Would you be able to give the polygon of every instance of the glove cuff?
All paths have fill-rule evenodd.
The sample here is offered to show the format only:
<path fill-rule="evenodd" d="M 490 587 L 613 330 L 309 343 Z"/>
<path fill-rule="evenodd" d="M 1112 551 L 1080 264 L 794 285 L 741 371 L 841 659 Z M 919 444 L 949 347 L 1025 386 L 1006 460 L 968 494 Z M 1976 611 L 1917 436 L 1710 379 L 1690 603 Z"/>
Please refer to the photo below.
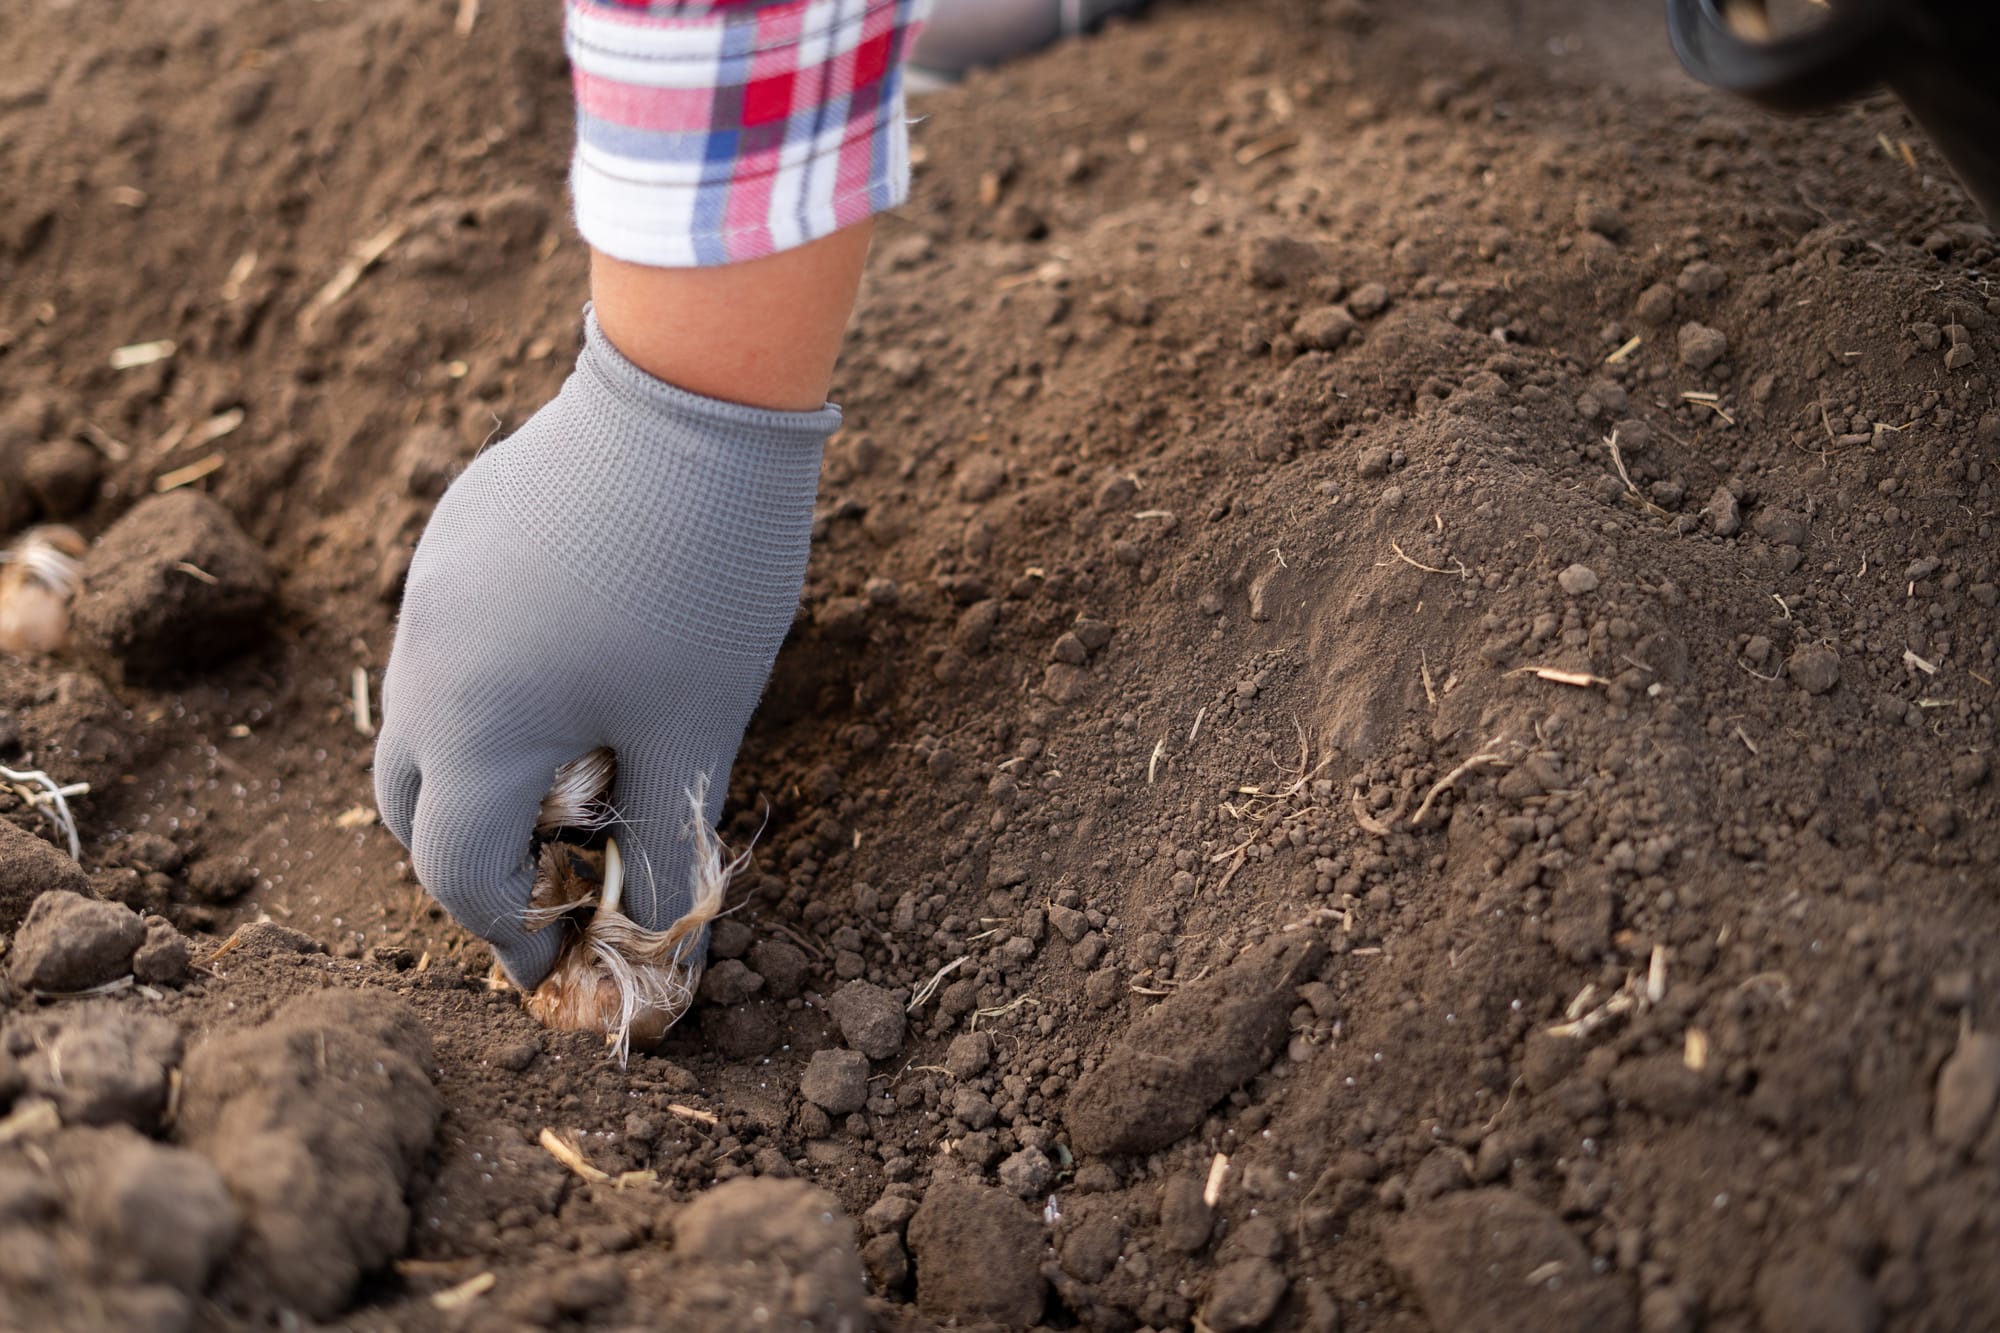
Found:
<path fill-rule="evenodd" d="M 669 418 L 681 424 L 753 436 L 769 443 L 819 447 L 841 424 L 841 409 L 830 402 L 815 411 L 795 412 L 758 408 L 694 394 L 653 376 L 625 357 L 605 334 L 591 304 L 585 304 L 585 343 L 577 363 L 577 373 L 591 377 L 602 390 L 645 419 Z"/>

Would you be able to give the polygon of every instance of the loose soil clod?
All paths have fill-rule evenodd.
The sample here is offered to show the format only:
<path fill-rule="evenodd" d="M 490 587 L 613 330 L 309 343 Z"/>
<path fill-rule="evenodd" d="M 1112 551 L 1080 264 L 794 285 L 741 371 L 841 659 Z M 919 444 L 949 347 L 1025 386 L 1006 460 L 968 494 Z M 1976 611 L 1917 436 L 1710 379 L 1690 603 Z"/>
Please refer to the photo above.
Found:
<path fill-rule="evenodd" d="M 143 500 L 104 532 L 91 546 L 83 565 L 83 588 L 73 615 L 78 654 L 118 679 L 130 682 L 180 680 L 241 653 L 268 633 L 277 584 L 264 551 L 245 533 L 230 512 L 208 496 L 184 489 Z"/>

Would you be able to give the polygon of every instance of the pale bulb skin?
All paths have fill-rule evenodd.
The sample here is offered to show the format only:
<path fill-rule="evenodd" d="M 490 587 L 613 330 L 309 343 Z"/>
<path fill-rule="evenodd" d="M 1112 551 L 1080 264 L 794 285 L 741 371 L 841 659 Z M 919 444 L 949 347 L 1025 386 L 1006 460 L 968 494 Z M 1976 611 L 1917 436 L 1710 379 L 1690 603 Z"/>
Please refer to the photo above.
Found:
<path fill-rule="evenodd" d="M 50 525 L 29 530 L 6 553 L 6 562 L 0 565 L 0 652 L 24 655 L 51 655 L 61 652 L 67 643 L 70 623 L 69 608 L 80 578 L 79 563 L 86 547 L 80 535 L 66 526 Z"/>
<path fill-rule="evenodd" d="M 0 652 L 21 655 L 52 655 L 61 652 L 69 638 L 69 598 L 34 581 L 19 567 L 10 565 L 0 575 Z"/>
<path fill-rule="evenodd" d="M 526 1000 L 525 1006 L 533 1017 L 551 1030 L 585 1032 L 609 1037 L 618 1031 L 623 999 L 615 982 L 592 962 L 588 949 L 574 939 L 568 943 L 551 973 Z M 644 1050 L 658 1046 L 675 1019 L 659 1009 L 647 1008 L 635 1014 L 628 1033 L 631 1049 Z"/>
<path fill-rule="evenodd" d="M 552 971 L 524 1001 L 529 1014 L 550 1030 L 595 1033 L 627 1050 L 649 1050 L 657 1047 L 685 1009 L 673 1012 L 654 1006 L 641 1006 L 625 1021 L 625 996 L 618 983 L 593 954 L 589 929 L 578 929 L 576 914 L 553 927 L 564 931 L 564 942 Z M 618 918 L 620 874 L 616 871 L 616 842 L 607 849 L 606 882 L 602 887 L 579 873 L 568 849 L 559 844 L 545 845 L 540 859 L 530 907 L 544 912 L 590 901 L 593 929 L 604 916 Z M 664 962 L 655 966 L 674 970 L 678 965 Z M 691 997 L 692 979 L 686 987 Z"/>

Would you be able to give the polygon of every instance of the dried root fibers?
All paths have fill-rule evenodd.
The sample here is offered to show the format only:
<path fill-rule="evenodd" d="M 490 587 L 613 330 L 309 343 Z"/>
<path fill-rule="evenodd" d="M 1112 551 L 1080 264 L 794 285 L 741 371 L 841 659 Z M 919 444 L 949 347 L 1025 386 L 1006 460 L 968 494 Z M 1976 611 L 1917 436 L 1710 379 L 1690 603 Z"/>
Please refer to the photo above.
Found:
<path fill-rule="evenodd" d="M 688 912 L 663 930 L 645 929 L 623 912 L 628 868 L 616 839 L 606 840 L 601 880 L 591 879 L 573 846 L 551 841 L 542 848 L 528 921 L 531 928 L 559 927 L 565 934 L 553 971 L 526 1000 L 529 1011 L 550 1029 L 601 1033 L 622 1064 L 633 1048 L 653 1048 L 690 1007 L 704 964 L 697 951 L 702 930 L 720 913 L 727 884 L 739 862 L 724 862 L 720 842 L 704 815 L 705 782 L 688 792 L 691 837 L 697 846 L 692 871 L 693 902 Z M 537 833 L 603 829 L 614 820 L 608 800 L 616 770 L 613 753 L 600 748 L 562 767 L 543 806 Z"/>

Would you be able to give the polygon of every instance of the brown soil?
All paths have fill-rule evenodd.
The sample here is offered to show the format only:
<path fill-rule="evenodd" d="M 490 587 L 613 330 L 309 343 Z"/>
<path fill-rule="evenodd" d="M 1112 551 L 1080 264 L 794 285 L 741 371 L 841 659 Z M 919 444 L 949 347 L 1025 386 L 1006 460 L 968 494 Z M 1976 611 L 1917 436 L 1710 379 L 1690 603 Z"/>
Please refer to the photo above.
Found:
<path fill-rule="evenodd" d="M 0 126 L 0 528 L 65 517 L 95 539 L 178 468 L 222 508 L 135 514 L 95 562 L 75 659 L 0 662 L 0 755 L 77 782 L 89 890 L 134 911 L 32 893 L 85 887 L 46 846 L 0 835 L 9 981 L 0 1025 L 0 1326 L 252 1328 L 279 1311 L 348 1328 L 929 1327 L 950 1322 L 1106 1329 L 1964 1329 L 2000 1320 L 2000 1041 L 1980 1030 L 2000 945 L 1993 742 L 2000 617 L 1988 474 L 2000 449 L 1993 237 L 1893 102 L 1784 122 L 1693 87 L 1670 64 L 1651 4 L 1188 3 L 927 100 L 916 202 L 884 224 L 845 367 L 804 611 L 734 775 L 725 833 L 741 845 L 770 815 L 698 1010 L 659 1055 L 618 1068 L 592 1042 L 539 1033 L 473 941 L 428 904 L 372 814 L 351 673 L 379 681 L 407 551 L 451 470 L 550 396 L 576 346 L 584 256 L 562 217 L 568 106 L 553 5 L 487 5 L 467 38 L 437 2 L 248 7 L 194 0 L 103 15 L 36 5 L 12 17 Z M 230 553 L 216 585 L 175 586 L 177 543 Z M 172 357 L 114 371 L 111 350 L 160 338 Z M 371 240 L 380 257 L 332 300 L 315 298 Z"/>

